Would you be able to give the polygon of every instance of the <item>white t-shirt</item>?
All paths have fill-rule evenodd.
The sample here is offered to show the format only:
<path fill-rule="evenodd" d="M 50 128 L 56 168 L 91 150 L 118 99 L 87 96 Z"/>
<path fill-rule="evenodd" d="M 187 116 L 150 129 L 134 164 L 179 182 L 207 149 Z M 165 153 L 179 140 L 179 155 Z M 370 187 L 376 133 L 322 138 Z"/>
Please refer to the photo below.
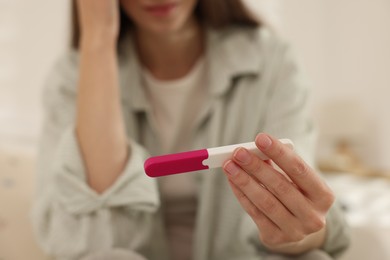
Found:
<path fill-rule="evenodd" d="M 157 79 L 147 70 L 143 70 L 143 82 L 146 88 L 147 95 L 153 106 L 153 116 L 162 148 L 163 153 L 171 153 L 177 151 L 183 151 L 187 150 L 191 143 L 191 133 L 194 129 L 199 110 L 206 103 L 207 97 L 207 88 L 205 82 L 205 61 L 202 57 L 195 65 L 189 73 L 182 78 L 174 80 L 161 80 Z M 159 184 L 164 212 L 166 228 L 173 260 L 188 260 L 192 258 L 192 249 L 197 203 L 197 188 L 193 174 L 181 174 L 159 178 Z"/>

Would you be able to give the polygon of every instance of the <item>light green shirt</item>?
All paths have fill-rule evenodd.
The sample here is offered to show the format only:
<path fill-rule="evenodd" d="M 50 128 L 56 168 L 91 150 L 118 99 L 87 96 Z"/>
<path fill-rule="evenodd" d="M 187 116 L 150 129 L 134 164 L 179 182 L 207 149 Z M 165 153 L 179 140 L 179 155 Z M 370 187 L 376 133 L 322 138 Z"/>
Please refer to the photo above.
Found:
<path fill-rule="evenodd" d="M 78 60 L 76 52 L 70 52 L 58 62 L 51 74 L 43 96 L 46 113 L 41 144 L 38 189 L 34 208 L 33 221 L 37 237 L 42 247 L 51 255 L 59 259 L 78 259 L 92 252 L 113 248 L 122 248 L 136 252 L 151 260 L 169 260 L 169 255 L 164 230 L 157 181 L 146 176 L 143 169 L 143 162 L 148 156 L 160 154 L 160 147 L 155 127 L 150 120 L 151 107 L 148 103 L 140 79 L 141 71 L 133 46 L 129 43 L 125 49 L 123 45 L 120 52 L 120 71 L 123 109 L 132 155 L 123 173 L 112 187 L 100 196 L 86 184 L 85 171 L 74 131 Z M 257 133 L 266 132 L 279 138 L 290 138 L 295 144 L 297 152 L 309 163 L 313 165 L 314 132 L 309 117 L 307 102 L 308 91 L 306 83 L 287 44 L 267 29 L 228 28 L 222 31 L 208 31 L 206 61 L 208 74 L 207 78 L 210 100 L 199 112 L 199 117 L 191 134 L 193 142 L 190 150 L 253 141 Z M 194 260 L 205 260 L 262 259 L 267 252 L 258 239 L 258 228 L 241 207 L 231 190 L 225 176 L 220 169 L 195 173 L 199 190 L 197 215 L 194 242 Z M 339 207 L 334 205 L 327 216 L 327 238 L 323 249 L 333 256 L 339 253 L 348 245 L 347 229 Z"/>

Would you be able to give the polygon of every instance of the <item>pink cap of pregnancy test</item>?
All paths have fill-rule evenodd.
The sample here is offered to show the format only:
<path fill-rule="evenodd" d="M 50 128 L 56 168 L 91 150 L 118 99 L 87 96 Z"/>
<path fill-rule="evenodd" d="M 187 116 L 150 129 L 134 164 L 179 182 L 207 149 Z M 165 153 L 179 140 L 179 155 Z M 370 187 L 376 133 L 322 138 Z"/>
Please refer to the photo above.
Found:
<path fill-rule="evenodd" d="M 201 149 L 203 150 L 198 150 L 166 155 L 158 156 L 147 159 L 144 164 L 144 168 L 146 173 L 149 177 L 159 177 L 186 172 L 209 169 L 209 167 L 202 164 L 202 162 L 209 157 L 207 149 Z"/>

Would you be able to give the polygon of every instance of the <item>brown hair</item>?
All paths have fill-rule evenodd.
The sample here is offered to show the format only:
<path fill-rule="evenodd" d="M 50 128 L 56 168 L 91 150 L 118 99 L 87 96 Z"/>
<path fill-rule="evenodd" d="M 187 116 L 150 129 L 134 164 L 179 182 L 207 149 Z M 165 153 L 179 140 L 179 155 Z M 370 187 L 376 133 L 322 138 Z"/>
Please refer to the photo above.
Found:
<path fill-rule="evenodd" d="M 197 6 L 195 8 L 195 15 L 205 25 L 215 29 L 220 29 L 229 26 L 235 25 L 247 27 L 257 27 L 262 24 L 255 18 L 244 5 L 241 0 L 198 0 Z M 78 50 L 80 36 L 80 32 L 77 8 L 75 1 L 73 1 L 72 12 L 72 24 L 71 47 Z M 125 34 L 132 26 L 132 22 L 121 8 L 120 13 L 120 24 L 119 43 L 123 39 Z"/>

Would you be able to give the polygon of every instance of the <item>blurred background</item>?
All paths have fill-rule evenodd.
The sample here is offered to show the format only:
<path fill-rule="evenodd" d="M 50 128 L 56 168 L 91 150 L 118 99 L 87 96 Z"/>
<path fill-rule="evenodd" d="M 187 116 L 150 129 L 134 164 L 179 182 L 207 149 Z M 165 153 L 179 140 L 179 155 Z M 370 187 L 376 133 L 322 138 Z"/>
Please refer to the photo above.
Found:
<path fill-rule="evenodd" d="M 319 138 L 317 158 L 318 166 L 337 195 L 345 210 L 352 229 L 353 241 L 351 248 L 342 259 L 390 259 L 390 161 L 390 117 L 386 111 L 390 111 L 390 0 L 245 0 L 251 9 L 270 23 L 291 42 L 312 83 L 312 112 L 319 131 Z M 41 102 L 41 91 L 48 71 L 56 59 L 68 47 L 69 13 L 70 0 L 0 0 L 0 260 L 46 259 L 34 241 L 29 223 L 29 212 L 34 183 L 36 149 L 42 117 Z"/>

